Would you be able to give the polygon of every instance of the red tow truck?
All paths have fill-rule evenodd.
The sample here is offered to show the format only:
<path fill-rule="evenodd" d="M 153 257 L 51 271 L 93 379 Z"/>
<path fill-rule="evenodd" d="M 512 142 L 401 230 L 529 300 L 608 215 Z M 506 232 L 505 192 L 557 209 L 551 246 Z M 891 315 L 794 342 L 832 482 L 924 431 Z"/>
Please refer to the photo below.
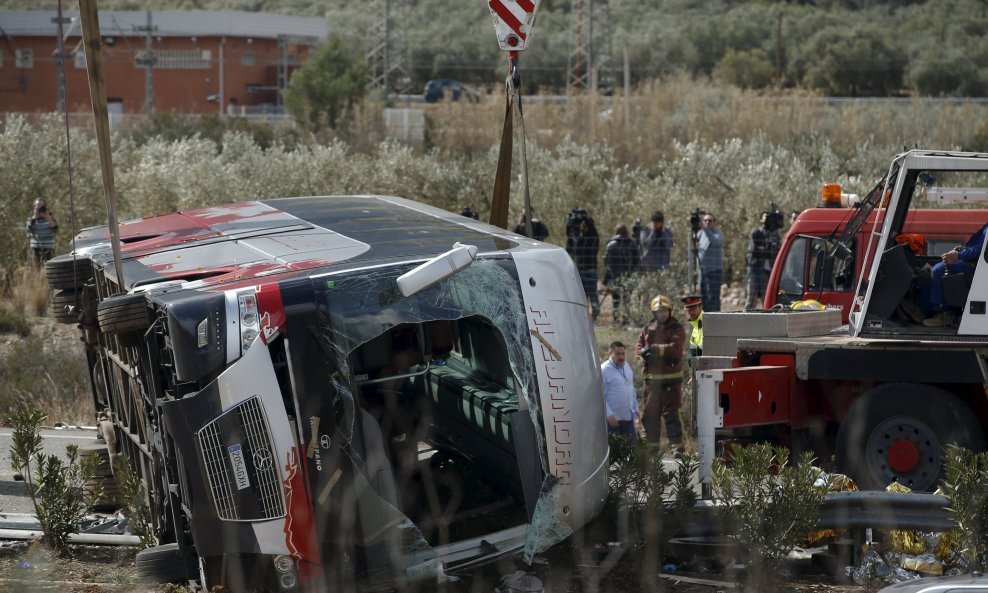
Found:
<path fill-rule="evenodd" d="M 988 421 L 988 269 L 983 246 L 973 274 L 948 274 L 943 281 L 945 303 L 956 312 L 956 323 L 932 328 L 906 313 L 929 290 L 931 268 L 941 261 L 936 251 L 918 254 L 896 239 L 919 217 L 941 218 L 937 228 L 957 245 L 988 221 L 988 213 L 958 205 L 988 202 L 988 154 L 913 150 L 896 156 L 878 184 L 864 197 L 835 239 L 806 238 L 802 269 L 823 271 L 822 277 L 838 278 L 854 269 L 856 281 L 844 280 L 840 286 L 850 297 L 844 311 L 848 324 L 818 336 L 739 338 L 733 357 L 702 357 L 697 361 L 698 427 L 702 479 L 709 481 L 711 462 L 719 450 L 718 441 L 772 441 L 786 444 L 795 450 L 813 450 L 821 461 L 835 458 L 837 469 L 849 474 L 863 487 L 876 490 L 895 480 L 915 490 L 932 490 L 940 480 L 944 447 L 953 443 L 975 450 L 985 450 Z M 916 208 L 925 200 L 958 206 L 929 215 Z M 834 315 L 832 311 L 811 312 L 722 314 L 757 316 Z M 772 276 L 778 287 L 791 258 L 782 255 Z M 789 253 L 802 234 L 794 230 L 786 237 Z"/>
<path fill-rule="evenodd" d="M 857 276 L 865 266 L 864 247 L 875 226 L 875 213 L 870 214 L 861 227 L 848 242 L 847 248 L 828 258 L 837 237 L 843 232 L 855 211 L 853 194 L 851 204 L 840 199 L 840 185 L 826 184 L 822 193 L 820 206 L 802 211 L 783 239 L 777 259 L 768 281 L 764 306 L 768 310 L 778 303 L 788 306 L 797 301 L 811 299 L 842 311 L 843 322 L 847 323 Z M 925 256 L 938 257 L 967 240 L 988 218 L 988 210 L 923 208 L 911 210 L 907 213 L 902 233 L 921 234 L 925 240 Z"/>

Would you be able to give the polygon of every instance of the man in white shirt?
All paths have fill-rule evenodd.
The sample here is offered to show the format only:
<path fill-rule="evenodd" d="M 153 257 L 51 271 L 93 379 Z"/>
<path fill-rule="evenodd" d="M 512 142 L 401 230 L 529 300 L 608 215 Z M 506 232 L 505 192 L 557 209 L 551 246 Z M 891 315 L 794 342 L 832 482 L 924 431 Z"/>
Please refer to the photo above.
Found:
<path fill-rule="evenodd" d="M 601 364 L 601 370 L 606 411 L 606 418 L 609 433 L 624 435 L 633 441 L 637 441 L 638 436 L 635 424 L 639 417 L 639 406 L 634 386 L 634 374 L 630 364 L 626 363 L 626 349 L 623 343 L 616 341 L 610 344 L 609 351 L 609 358 Z"/>

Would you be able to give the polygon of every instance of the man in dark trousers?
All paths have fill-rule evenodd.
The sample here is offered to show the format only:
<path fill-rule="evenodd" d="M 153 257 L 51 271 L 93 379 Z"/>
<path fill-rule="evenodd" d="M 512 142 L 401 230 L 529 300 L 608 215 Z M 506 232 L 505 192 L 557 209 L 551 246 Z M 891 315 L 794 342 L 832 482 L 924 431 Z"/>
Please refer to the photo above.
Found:
<path fill-rule="evenodd" d="M 593 219 L 585 209 L 573 209 L 567 216 L 566 228 L 567 236 L 566 250 L 571 256 L 577 268 L 585 294 L 591 306 L 592 316 L 596 322 L 599 312 L 599 301 L 597 293 L 598 274 L 597 265 L 599 246 L 599 236 Z"/>
<path fill-rule="evenodd" d="M 48 210 L 44 199 L 39 198 L 35 201 L 33 215 L 27 220 L 26 229 L 30 239 L 30 246 L 33 252 L 33 263 L 42 266 L 53 256 L 55 244 L 55 232 L 59 227 L 52 213 Z"/>
<path fill-rule="evenodd" d="M 641 242 L 642 256 L 642 269 L 646 271 L 655 271 L 668 267 L 671 260 L 671 251 L 674 241 L 672 232 L 664 224 L 664 213 L 656 210 L 651 216 L 651 224 L 649 228 L 640 230 L 637 239 Z"/>
<path fill-rule="evenodd" d="M 751 231 L 746 256 L 747 269 L 745 310 L 753 310 L 759 308 L 764 301 L 765 293 L 771 269 L 780 248 L 781 240 L 779 229 L 781 225 L 781 212 L 773 210 L 772 212 L 766 211 L 761 212 L 761 225 Z"/>
<path fill-rule="evenodd" d="M 686 340 L 685 329 L 672 314 L 672 301 L 664 295 L 658 295 L 651 300 L 651 309 L 654 319 L 644 327 L 638 341 L 636 351 L 643 360 L 645 387 L 645 404 L 641 414 L 647 442 L 658 445 L 661 435 L 661 423 L 664 418 L 669 443 L 674 458 L 682 455 L 682 429 L 678 414 L 682 404 L 682 365 L 684 344 Z"/>
<path fill-rule="evenodd" d="M 629 230 L 625 224 L 618 224 L 615 228 L 615 234 L 608 242 L 605 248 L 604 256 L 605 274 L 604 283 L 608 288 L 612 296 L 612 317 L 614 325 L 624 325 L 628 322 L 625 304 L 623 304 L 623 294 L 625 290 L 620 279 L 638 270 L 641 259 L 637 242 L 630 237 Z"/>

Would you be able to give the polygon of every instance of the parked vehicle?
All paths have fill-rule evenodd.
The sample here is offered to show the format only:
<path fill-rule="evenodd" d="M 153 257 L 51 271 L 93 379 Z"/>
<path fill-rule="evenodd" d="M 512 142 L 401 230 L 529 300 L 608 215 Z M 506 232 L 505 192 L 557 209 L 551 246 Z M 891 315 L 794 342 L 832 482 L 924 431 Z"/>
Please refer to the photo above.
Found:
<path fill-rule="evenodd" d="M 836 466 L 867 488 L 880 488 L 895 480 L 915 490 L 932 490 L 940 479 L 944 446 L 953 443 L 975 450 L 984 450 L 988 411 L 984 388 L 988 381 L 988 268 L 983 249 L 973 276 L 955 273 L 943 282 L 948 304 L 958 310 L 958 323 L 933 328 L 902 314 L 904 299 L 910 299 L 928 279 L 927 266 L 940 260 L 932 254 L 917 254 L 895 238 L 906 230 L 913 211 L 924 199 L 958 203 L 988 202 L 988 154 L 912 151 L 896 156 L 885 175 L 858 208 L 828 251 L 856 254 L 858 281 L 847 285 L 855 296 L 848 307 L 849 325 L 824 335 L 801 337 L 739 338 L 734 357 L 698 361 L 698 421 L 704 478 L 708 477 L 717 439 L 778 441 L 799 449 L 813 449 L 822 461 L 836 456 Z M 774 313 L 742 313 L 723 318 L 729 323 L 746 319 L 755 323 Z M 824 312 L 787 313 L 797 322 L 831 314 Z M 987 221 L 982 210 L 963 210 L 979 227 Z M 705 316 L 705 331 L 717 324 L 717 314 Z M 875 234 L 860 232 L 873 219 Z"/>
<path fill-rule="evenodd" d="M 856 281 L 866 262 L 864 249 L 868 244 L 868 237 L 874 230 L 875 213 L 870 214 L 860 227 L 846 243 L 846 248 L 835 250 L 836 243 L 857 209 L 841 205 L 840 200 L 827 200 L 827 206 L 808 209 L 801 212 L 784 237 L 766 289 L 765 308 L 770 308 L 776 304 L 789 305 L 799 300 L 814 299 L 830 307 L 841 309 L 844 323 L 850 310 Z M 962 244 L 988 220 L 988 210 L 954 209 L 910 209 L 900 232 L 923 235 L 925 242 L 925 251 L 922 255 L 931 261 L 958 245 Z M 827 183 L 823 190 L 831 189 L 830 196 L 840 197 L 840 188 Z"/>
<path fill-rule="evenodd" d="M 81 232 L 74 253 L 53 258 L 47 268 L 56 319 L 81 325 L 101 431 L 112 458 L 126 453 L 145 486 L 157 546 L 138 555 L 138 568 L 160 581 L 200 580 L 203 587 L 258 591 L 390 589 L 411 581 L 433 578 L 527 549 L 530 554 L 551 546 L 599 512 L 607 492 L 608 448 L 594 338 L 578 274 L 565 251 L 459 216 L 397 197 L 357 196 L 292 198 L 232 204 L 146 218 L 121 224 L 122 270 L 115 270 L 106 226 Z"/>
<path fill-rule="evenodd" d="M 471 102 L 475 102 L 479 101 L 480 96 L 477 91 L 468 87 L 461 82 L 456 80 L 444 79 L 435 79 L 427 81 L 423 93 L 423 98 L 426 103 L 433 103 L 441 101 L 447 98 L 453 101 L 457 101 L 463 99 Z"/>
<path fill-rule="evenodd" d="M 980 573 L 975 573 L 938 577 L 930 577 L 897 583 L 883 588 L 877 593 L 988 593 L 988 578 Z"/>

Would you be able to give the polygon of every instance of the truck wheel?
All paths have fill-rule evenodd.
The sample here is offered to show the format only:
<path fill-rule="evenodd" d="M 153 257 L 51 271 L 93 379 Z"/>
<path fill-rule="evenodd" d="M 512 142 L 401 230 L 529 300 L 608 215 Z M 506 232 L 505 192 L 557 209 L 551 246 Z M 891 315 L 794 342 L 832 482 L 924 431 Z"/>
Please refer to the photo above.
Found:
<path fill-rule="evenodd" d="M 112 335 L 143 331 L 148 328 L 148 311 L 146 298 L 143 293 L 132 294 L 115 296 L 100 302 L 97 308 L 97 315 L 100 328 L 104 334 Z"/>
<path fill-rule="evenodd" d="M 836 456 L 838 467 L 853 478 L 864 489 L 883 489 L 894 480 L 916 491 L 932 491 L 941 479 L 944 448 L 951 443 L 976 451 L 985 450 L 985 436 L 972 410 L 956 396 L 944 390 L 926 385 L 901 383 L 880 385 L 870 390 L 852 405 L 838 431 Z"/>
<path fill-rule="evenodd" d="M 146 549 L 137 553 L 135 560 L 135 565 L 139 576 L 146 580 L 158 583 L 177 583 L 189 580 L 189 576 L 185 560 L 176 542 Z"/>
<path fill-rule="evenodd" d="M 59 323 L 69 324 L 78 323 L 81 312 L 80 307 L 80 300 L 78 292 L 72 289 L 56 290 L 51 294 L 49 304 L 51 314 L 55 321 Z"/>
<path fill-rule="evenodd" d="M 50 288 L 55 289 L 76 289 L 92 278 L 92 265 L 90 259 L 69 254 L 64 254 L 48 260 L 45 264 L 46 277 Z"/>

